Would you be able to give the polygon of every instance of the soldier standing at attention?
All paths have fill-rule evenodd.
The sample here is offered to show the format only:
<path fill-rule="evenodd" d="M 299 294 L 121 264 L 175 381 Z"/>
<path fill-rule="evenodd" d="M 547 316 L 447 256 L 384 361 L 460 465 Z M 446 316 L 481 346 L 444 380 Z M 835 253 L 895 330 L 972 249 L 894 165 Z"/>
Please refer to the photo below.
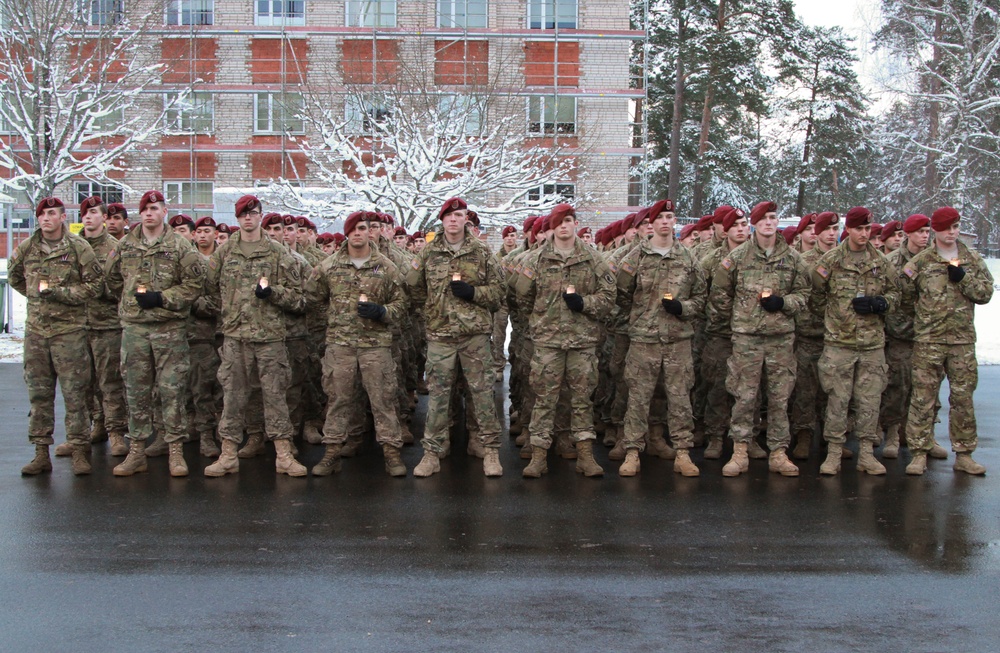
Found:
<path fill-rule="evenodd" d="M 189 379 L 189 350 L 186 337 L 186 323 L 192 302 L 202 293 L 204 266 L 194 246 L 163 224 L 167 211 L 164 196 L 158 191 L 147 191 L 138 202 L 141 224 L 120 241 L 111 253 L 105 266 L 106 284 L 109 291 L 119 298 L 119 316 L 123 324 L 122 343 L 122 365 L 129 411 L 129 432 L 130 448 L 127 458 L 112 471 L 117 476 L 129 476 L 147 470 L 145 443 L 153 434 L 154 387 L 158 393 L 169 456 L 168 464 L 171 476 L 187 476 L 188 469 L 183 457 L 182 444 L 188 433 L 187 403 Z"/>
<path fill-rule="evenodd" d="M 993 295 L 993 279 L 981 257 L 960 240 L 960 214 L 953 207 L 941 207 L 931 215 L 931 228 L 934 232 L 934 246 L 913 257 L 902 269 L 902 283 L 906 294 L 915 307 L 911 398 L 906 426 L 907 442 L 913 457 L 906 469 L 906 474 L 921 475 L 926 469 L 926 459 L 933 446 L 934 401 L 938 394 L 942 380 L 947 376 L 950 389 L 949 431 L 953 451 L 957 454 L 953 471 L 976 475 L 984 475 L 987 469 L 971 457 L 977 446 L 977 427 L 972 396 L 978 381 L 978 365 L 975 352 L 974 306 L 988 303 Z"/>
<path fill-rule="evenodd" d="M 450 198 L 443 204 L 438 216 L 443 224 L 442 233 L 424 248 L 411 263 L 406 279 L 414 305 L 423 306 L 427 341 L 426 371 L 429 394 L 422 459 L 414 470 L 414 477 L 428 477 L 440 471 L 440 455 L 444 453 L 448 436 L 451 388 L 460 364 L 472 398 L 471 409 L 479 426 L 481 443 L 486 451 L 483 462 L 485 476 L 497 477 L 503 475 L 499 459 L 500 427 L 494 403 L 490 345 L 489 341 L 492 329 L 492 313 L 498 309 L 505 292 L 505 280 L 499 264 L 488 247 L 472 235 L 466 219 L 467 203 L 459 198 Z"/>
<path fill-rule="evenodd" d="M 105 220 L 105 225 L 109 234 L 116 239 L 120 240 L 126 236 L 126 227 L 128 223 L 128 216 L 127 211 L 123 204 L 119 203 L 112 203 L 107 206 L 107 214 Z"/>
<path fill-rule="evenodd" d="M 766 372 L 764 388 L 767 393 L 769 469 L 784 476 L 798 476 L 799 470 L 787 457 L 786 450 L 790 443 L 787 403 L 795 382 L 796 363 L 793 350 L 796 314 L 806 309 L 810 289 L 809 272 L 801 261 L 801 256 L 776 234 L 778 221 L 775 202 L 761 202 L 752 209 L 749 222 L 756 227 L 748 241 L 724 257 L 715 271 L 709 301 L 718 315 L 731 315 L 732 353 L 729 359 L 726 387 L 735 400 L 731 416 L 730 434 L 734 442 L 734 455 L 723 468 L 723 476 L 736 476 L 748 470 L 748 448 L 753 436 L 754 417 L 757 410 L 762 374 Z"/>
<path fill-rule="evenodd" d="M 261 228 L 262 212 L 261 203 L 255 196 L 245 195 L 235 203 L 235 213 L 240 229 L 214 253 L 208 265 L 205 293 L 218 303 L 224 341 L 219 376 L 224 396 L 223 412 L 218 431 L 223 444 L 221 454 L 216 462 L 206 467 L 203 473 L 210 478 L 239 472 L 238 444 L 242 441 L 246 419 L 248 398 L 259 391 L 262 400 L 266 434 L 275 444 L 277 473 L 301 477 L 307 474 L 306 468 L 296 461 L 291 450 L 292 427 L 289 417 L 286 393 L 290 375 L 284 339 L 286 331 L 284 311 L 301 310 L 303 303 L 298 265 L 284 246 L 267 237 Z"/>
<path fill-rule="evenodd" d="M 41 200 L 35 211 L 38 228 L 29 239 L 19 245 L 7 263 L 10 286 L 28 298 L 28 308 L 24 340 L 24 376 L 29 395 L 29 441 L 35 445 L 35 457 L 20 471 L 25 475 L 36 475 L 53 470 L 47 447 L 53 443 L 55 390 L 58 380 L 65 402 L 65 424 L 67 441 L 72 447 L 72 470 L 75 475 L 91 474 L 89 458 L 90 443 L 88 393 L 91 380 L 91 365 L 87 343 L 87 303 L 101 291 L 102 273 L 93 250 L 83 238 L 70 233 L 64 222 L 66 209 L 59 199 L 51 197 Z"/>
<path fill-rule="evenodd" d="M 200 455 L 213 459 L 219 456 L 220 451 L 216 437 L 218 400 L 221 395 L 218 379 L 220 360 L 216 344 L 218 320 L 217 307 L 203 292 L 193 303 L 188 324 L 188 342 L 190 351 L 191 367 L 190 381 L 192 397 L 194 431 L 198 433 Z M 205 266 L 216 249 L 215 239 L 217 231 L 214 219 L 206 216 L 194 223 L 193 240 Z"/>

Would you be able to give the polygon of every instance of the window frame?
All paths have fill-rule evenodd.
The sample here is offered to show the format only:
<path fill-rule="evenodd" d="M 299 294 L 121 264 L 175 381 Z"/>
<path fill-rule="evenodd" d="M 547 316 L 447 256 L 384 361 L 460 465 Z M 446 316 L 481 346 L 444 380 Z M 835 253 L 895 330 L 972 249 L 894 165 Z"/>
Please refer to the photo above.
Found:
<path fill-rule="evenodd" d="M 436 23 L 439 28 L 448 29 L 484 29 L 489 27 L 489 0 L 436 0 Z M 472 15 L 478 19 L 481 15 L 482 25 L 469 25 L 469 6 L 474 3 L 482 5 L 484 13 Z M 460 23 L 458 11 L 461 5 L 466 10 L 461 15 L 463 19 Z M 445 6 L 450 8 L 446 11 Z"/>
<path fill-rule="evenodd" d="M 194 179 L 181 179 L 177 180 L 163 180 L 163 193 L 169 207 L 176 209 L 185 207 L 214 206 L 214 181 Z M 198 194 L 206 192 L 206 186 L 208 191 L 207 202 L 198 202 Z M 185 185 L 190 186 L 185 193 Z"/>
<path fill-rule="evenodd" d="M 345 0 L 345 26 L 350 27 L 377 28 L 396 28 L 398 21 L 398 0 Z M 355 20 L 355 18 L 363 18 L 367 16 L 359 11 L 363 5 L 375 5 L 376 9 L 374 15 L 375 19 L 369 25 L 367 20 Z M 389 17 L 390 13 L 383 13 L 382 9 L 384 4 L 392 6 L 391 18 L 391 24 L 385 24 L 384 17 Z"/>
<path fill-rule="evenodd" d="M 200 107 L 204 107 L 206 103 L 198 104 L 192 104 L 192 110 L 178 109 L 178 103 L 175 103 L 171 109 L 165 112 L 164 119 L 164 131 L 169 134 L 210 134 L 215 131 L 214 118 L 214 107 L 215 93 L 203 91 L 191 91 L 187 97 L 194 99 L 196 103 L 199 98 L 208 100 L 207 104 L 209 112 L 208 118 L 208 126 L 204 128 L 189 125 L 184 127 L 182 121 L 192 122 L 206 117 L 196 113 Z M 163 93 L 164 106 L 168 105 L 178 93 Z"/>
<path fill-rule="evenodd" d="M 579 24 L 579 0 L 526 0 L 526 24 L 528 29 L 544 29 L 548 30 L 559 29 L 577 29 Z M 561 24 L 559 20 L 565 16 L 560 16 L 559 6 L 568 4 L 573 2 L 573 19 L 572 24 Z M 536 11 L 538 16 L 537 25 L 533 23 Z"/>
<path fill-rule="evenodd" d="M 301 93 L 293 92 L 279 92 L 261 91 L 253 94 L 253 135 L 281 135 L 285 134 L 296 135 L 305 134 L 305 120 L 301 118 L 290 117 L 286 115 L 287 108 L 282 106 L 284 98 L 297 97 L 300 111 L 304 106 L 304 98 Z M 260 103 L 263 98 L 267 98 L 267 129 L 261 129 L 260 113 L 261 109 Z M 289 120 L 297 121 L 297 125 L 288 125 Z M 282 98 L 282 103 L 275 103 L 276 98 Z M 276 120 L 276 109 L 281 112 Z M 279 121 L 284 124 L 278 125 Z"/>
<path fill-rule="evenodd" d="M 578 108 L 577 98 L 573 96 L 557 95 L 546 95 L 544 96 L 528 96 L 526 106 L 527 127 L 526 131 L 529 136 L 577 136 Z M 559 105 L 564 102 L 572 102 L 572 122 L 559 121 Z M 552 109 L 552 121 L 545 120 L 548 103 L 554 101 L 555 105 Z M 533 102 L 538 102 L 538 121 L 533 120 Z M 561 129 L 559 125 L 571 125 L 571 129 Z M 533 128 L 536 124 L 538 128 Z"/>
<path fill-rule="evenodd" d="M 549 184 L 544 184 L 529 190 L 527 196 L 527 200 L 531 202 L 539 202 L 546 198 L 555 197 L 568 203 L 573 201 L 576 197 L 576 182 L 556 182 Z M 559 192 L 568 188 L 570 193 Z M 551 188 L 551 192 L 546 192 L 546 188 Z"/>
<path fill-rule="evenodd" d="M 85 179 L 83 180 L 74 180 L 73 185 L 73 189 L 77 199 L 77 204 L 81 204 L 86 199 L 95 195 L 101 197 L 105 204 L 116 203 L 123 203 L 125 195 L 123 187 L 113 184 L 108 184 Z M 84 187 L 88 189 L 84 192 L 80 192 Z"/>
<path fill-rule="evenodd" d="M 483 124 L 483 107 L 476 97 L 464 94 L 451 93 L 440 95 L 438 99 L 438 109 L 439 119 L 443 118 L 443 114 L 447 111 L 449 116 L 454 114 L 455 110 L 467 111 L 470 116 L 465 122 L 463 132 L 464 136 L 474 136 L 481 133 Z M 448 102 L 452 102 L 451 106 L 443 106 Z M 471 116 L 475 116 L 474 121 Z"/>
<path fill-rule="evenodd" d="M 168 0 L 165 9 L 165 26 L 209 26 L 214 25 L 214 0 Z M 195 15 L 201 16 L 202 20 L 191 20 Z M 190 19 L 185 23 L 184 18 L 186 12 Z M 195 2 L 201 7 L 208 8 L 195 8 Z M 184 9 L 185 2 L 189 6 L 187 10 Z"/>
<path fill-rule="evenodd" d="M 121 24 L 124 20 L 125 13 L 124 0 L 78 0 L 77 6 L 79 22 L 85 25 L 96 27 L 112 26 Z"/>
<path fill-rule="evenodd" d="M 387 116 L 391 118 L 395 110 L 390 103 L 373 100 L 353 95 L 347 95 L 344 102 L 344 110 L 345 126 L 348 133 L 358 135 L 371 134 L 374 129 L 375 122 Z"/>
<path fill-rule="evenodd" d="M 254 25 L 259 26 L 304 26 L 306 22 L 306 0 L 254 0 Z M 267 9 L 263 14 L 261 10 L 261 2 L 266 2 Z M 281 2 L 281 8 L 277 13 L 274 8 L 276 2 Z M 297 7 L 294 3 L 301 4 L 301 12 L 294 11 Z"/>
<path fill-rule="evenodd" d="M 115 129 L 108 129 L 108 121 L 114 120 L 119 127 L 125 124 L 126 120 L 125 110 L 126 106 L 120 103 L 112 112 L 105 116 L 96 118 L 92 128 L 87 130 L 86 134 L 91 135 L 100 132 L 115 132 Z M 89 101 L 96 93 L 89 91 L 82 91 L 81 94 Z"/>

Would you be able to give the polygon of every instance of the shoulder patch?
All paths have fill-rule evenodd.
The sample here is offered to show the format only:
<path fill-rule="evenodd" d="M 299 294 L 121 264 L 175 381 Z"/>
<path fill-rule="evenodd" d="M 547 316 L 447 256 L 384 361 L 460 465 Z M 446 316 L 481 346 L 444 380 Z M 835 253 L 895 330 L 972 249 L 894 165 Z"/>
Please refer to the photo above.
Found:
<path fill-rule="evenodd" d="M 533 279 L 535 275 L 534 269 L 529 267 L 523 267 L 521 271 L 523 275 L 530 279 Z"/>
<path fill-rule="evenodd" d="M 608 266 L 609 268 L 612 272 L 613 273 L 617 274 L 619 270 L 618 266 L 614 263 L 610 261 L 608 261 Z"/>
<path fill-rule="evenodd" d="M 419 270 L 420 266 L 419 260 L 415 258 L 411 262 L 411 266 L 413 270 Z"/>
<path fill-rule="evenodd" d="M 730 258 L 725 258 L 721 261 L 720 265 L 727 270 L 731 269 L 731 268 L 733 264 Z"/>
<path fill-rule="evenodd" d="M 815 270 L 822 278 L 826 279 L 830 274 L 828 270 L 823 266 L 816 266 Z"/>
<path fill-rule="evenodd" d="M 609 284 L 614 284 L 615 282 L 611 274 L 606 274 L 604 277 L 605 281 Z"/>
<path fill-rule="evenodd" d="M 903 272 L 906 276 L 912 278 L 916 272 L 908 265 L 903 268 Z"/>
<path fill-rule="evenodd" d="M 626 261 L 621 263 L 621 269 L 631 275 L 635 275 L 635 268 L 631 264 Z"/>

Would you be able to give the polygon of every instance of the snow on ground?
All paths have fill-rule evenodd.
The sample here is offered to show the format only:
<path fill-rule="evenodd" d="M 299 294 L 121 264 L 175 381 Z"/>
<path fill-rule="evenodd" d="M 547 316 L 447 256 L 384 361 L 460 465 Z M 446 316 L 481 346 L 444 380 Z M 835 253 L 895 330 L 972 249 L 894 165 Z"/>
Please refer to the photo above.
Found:
<path fill-rule="evenodd" d="M 977 346 L 977 360 L 982 365 L 1000 365 L 1000 293 L 999 291 L 988 305 L 976 307 L 976 323 L 978 339 Z M 23 345 L 24 323 L 26 314 L 26 299 L 17 292 L 11 291 L 13 302 L 13 317 L 10 333 L 0 333 L 0 363 L 22 363 Z M 1000 259 L 988 259 L 987 264 L 996 282 L 995 287 L 1000 290 Z M 0 265 L 5 266 L 5 262 L 0 258 Z M 508 326 L 508 343 L 510 334 L 510 326 Z"/>

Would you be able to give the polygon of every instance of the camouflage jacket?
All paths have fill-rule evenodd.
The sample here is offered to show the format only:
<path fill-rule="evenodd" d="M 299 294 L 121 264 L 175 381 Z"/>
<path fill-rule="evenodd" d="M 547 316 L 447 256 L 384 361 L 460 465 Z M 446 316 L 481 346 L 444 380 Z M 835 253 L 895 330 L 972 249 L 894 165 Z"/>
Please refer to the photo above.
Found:
<path fill-rule="evenodd" d="M 309 333 L 308 311 L 311 305 L 306 302 L 304 297 L 302 304 L 294 310 L 284 312 L 286 331 L 286 339 L 303 338 L 308 337 Z M 299 269 L 298 275 L 302 281 L 303 293 L 305 283 L 314 268 L 303 255 L 286 247 Z M 321 304 L 317 307 L 321 311 L 320 315 L 325 315 L 326 304 Z"/>
<path fill-rule="evenodd" d="M 703 313 L 706 297 L 706 284 L 701 267 L 692 252 L 676 241 L 665 256 L 653 251 L 648 240 L 619 260 L 617 278 L 617 302 L 622 315 L 628 318 L 628 335 L 632 341 L 647 343 L 673 343 L 692 338 L 694 334 L 693 319 Z M 662 300 L 667 292 L 682 305 L 681 317 L 676 317 L 663 309 Z"/>
<path fill-rule="evenodd" d="M 487 246 L 480 241 L 466 228 L 464 242 L 458 251 L 452 251 L 442 234 L 430 242 L 410 264 L 406 280 L 412 302 L 418 306 L 423 306 L 427 340 L 431 341 L 465 336 L 490 334 L 492 330 L 492 314 L 499 306 L 504 294 L 504 278 L 500 265 Z M 461 273 L 461 279 L 476 287 L 472 302 L 456 298 L 449 287 L 454 273 Z"/>
<path fill-rule="evenodd" d="M 629 313 L 623 310 L 616 304 L 611 308 L 605 321 L 610 334 L 626 336 L 629 332 Z M 608 266 L 614 278 L 619 272 L 619 263 L 630 254 L 639 250 L 642 239 L 637 237 L 630 243 L 624 245 L 610 252 L 608 256 L 602 258 Z"/>
<path fill-rule="evenodd" d="M 731 322 L 731 313 L 719 314 L 706 299 L 705 306 L 705 328 L 706 334 L 730 340 L 732 335 Z M 730 251 L 727 239 L 719 246 L 709 251 L 700 261 L 703 276 L 706 282 L 706 298 L 710 293 L 715 272 L 721 262 Z M 695 248 L 696 253 L 699 248 Z"/>
<path fill-rule="evenodd" d="M 950 282 L 947 272 L 949 262 L 942 258 L 933 246 L 914 256 L 903 268 L 901 276 L 904 294 L 915 308 L 914 323 L 914 340 L 919 343 L 942 344 L 954 345 L 975 343 L 974 308 L 976 304 L 987 304 L 992 297 L 994 289 L 992 276 L 980 255 L 970 249 L 962 242 L 958 241 L 958 258 L 966 273 L 960 282 Z"/>
<path fill-rule="evenodd" d="M 796 314 L 806 309 L 810 290 L 809 271 L 802 262 L 800 253 L 788 246 L 780 234 L 775 240 L 774 247 L 769 256 L 759 245 L 756 237 L 752 235 L 749 240 L 733 250 L 723 258 L 715 270 L 709 299 L 714 311 L 721 315 L 731 314 L 731 329 L 734 334 L 770 336 L 794 333 Z M 768 312 L 760 305 L 761 293 L 766 290 L 783 298 L 784 306 L 780 311 Z"/>
<path fill-rule="evenodd" d="M 885 324 L 887 334 L 892 338 L 912 342 L 914 338 L 914 310 L 912 293 L 902 292 L 900 300 L 900 304 L 896 310 L 886 315 Z M 905 241 L 901 246 L 886 256 L 896 269 L 902 271 L 906 265 L 915 255 L 910 252 Z M 906 284 L 901 282 L 901 289 L 906 291 Z M 905 282 L 905 278 L 901 280 Z"/>
<path fill-rule="evenodd" d="M 574 252 L 565 259 L 555 251 L 552 243 L 547 243 L 523 262 L 520 274 L 515 282 L 515 289 L 522 304 L 531 307 L 529 318 L 529 331 L 532 341 L 537 345 L 565 349 L 578 349 L 596 346 L 601 335 L 600 322 L 606 318 L 615 303 L 615 280 L 607 264 L 596 251 L 581 240 L 576 238 Z M 575 286 L 575 292 L 583 297 L 584 309 L 579 314 L 570 310 L 562 297 L 569 285 Z"/>
<path fill-rule="evenodd" d="M 345 246 L 327 258 L 311 272 L 306 285 L 306 293 L 311 302 L 320 302 L 328 305 L 326 339 L 327 344 L 362 348 L 391 347 L 393 338 L 392 323 L 398 323 L 404 314 L 406 305 L 400 283 L 400 272 L 388 257 L 373 248 L 370 258 L 359 268 L 355 267 Z M 380 322 L 358 316 L 358 302 L 361 294 L 365 294 L 368 301 L 385 306 L 386 316 Z"/>
<path fill-rule="evenodd" d="M 205 268 L 202 258 L 192 244 L 165 226 L 162 235 L 151 243 L 146 243 L 142 235 L 143 231 L 140 227 L 128 233 L 111 252 L 105 265 L 105 277 L 108 290 L 119 299 L 119 316 L 123 323 L 152 324 L 186 320 L 193 302 L 202 293 Z M 155 291 L 162 293 L 163 307 L 145 310 L 138 305 L 134 295 L 141 284 L 150 292 Z"/>
<path fill-rule="evenodd" d="M 83 330 L 87 323 L 87 304 L 101 292 L 103 277 L 102 270 L 92 249 L 85 239 L 73 234 L 63 224 L 63 238 L 46 253 L 40 229 L 36 230 L 32 236 L 17 247 L 8 261 L 8 279 L 12 288 L 27 297 L 27 309 L 26 332 L 46 338 Z M 43 295 L 39 293 L 39 284 L 45 278 L 50 291 Z"/>
<path fill-rule="evenodd" d="M 119 241 L 109 234 L 105 227 L 99 235 L 92 238 L 81 232 L 81 236 L 88 242 L 93 250 L 98 262 L 102 269 L 102 285 L 101 290 L 97 296 L 87 302 L 87 328 L 93 330 L 118 330 L 122 328 L 118 313 L 118 301 L 116 297 L 108 292 L 103 282 L 103 269 L 111 252 Z"/>
<path fill-rule="evenodd" d="M 254 342 L 267 342 L 282 341 L 286 335 L 284 311 L 302 311 L 304 307 L 300 267 L 285 246 L 264 236 L 250 256 L 245 256 L 240 247 L 243 231 L 236 231 L 213 255 L 208 266 L 206 292 L 220 310 L 222 331 L 225 337 Z M 255 290 L 262 276 L 267 278 L 273 293 L 266 299 L 256 298 Z"/>
<path fill-rule="evenodd" d="M 853 260 L 846 240 L 822 256 L 812 269 L 813 290 L 810 299 L 812 312 L 823 315 L 825 328 L 824 341 L 829 344 L 862 351 L 883 348 L 885 342 L 884 315 L 871 314 L 863 315 L 854 311 L 852 301 L 860 295 L 885 297 L 890 312 L 898 308 L 900 299 L 898 273 L 893 265 L 869 243 L 866 248 L 864 255 L 860 261 Z"/>
<path fill-rule="evenodd" d="M 203 278 L 203 291 L 193 302 L 187 324 L 187 338 L 189 342 L 211 342 L 215 340 L 218 324 L 218 308 L 207 295 L 204 290 L 206 280 Z M 207 269 L 211 256 L 206 256 L 199 251 L 198 253 Z"/>
<path fill-rule="evenodd" d="M 824 316 L 813 312 L 809 304 L 807 307 L 796 315 L 796 336 L 818 339 L 823 339 L 825 332 Z M 823 254 L 817 246 L 812 249 L 800 255 L 807 270 L 812 271 L 819 259 Z"/>

